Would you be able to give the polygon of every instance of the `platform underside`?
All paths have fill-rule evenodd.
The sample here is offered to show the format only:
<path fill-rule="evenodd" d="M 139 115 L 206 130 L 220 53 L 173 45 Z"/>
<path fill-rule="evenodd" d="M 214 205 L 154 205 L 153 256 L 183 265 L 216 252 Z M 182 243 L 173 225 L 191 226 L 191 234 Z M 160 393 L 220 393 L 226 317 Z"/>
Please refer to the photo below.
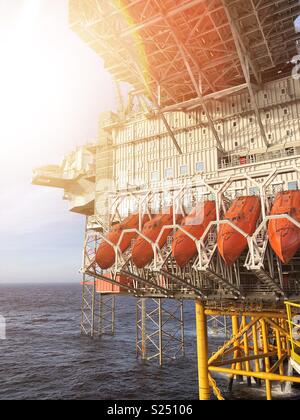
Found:
<path fill-rule="evenodd" d="M 290 0 L 248 0 L 117 0 L 109 1 L 70 0 L 70 20 L 72 29 L 102 57 L 106 67 L 116 80 L 129 83 L 139 92 L 145 93 L 148 97 L 163 106 L 175 104 L 233 87 L 245 83 L 245 70 L 242 56 L 246 57 L 250 68 L 251 82 L 258 85 L 291 74 L 292 65 L 291 60 L 297 53 L 296 43 L 300 36 L 295 32 L 294 20 L 300 15 L 300 6 L 298 1 Z"/>

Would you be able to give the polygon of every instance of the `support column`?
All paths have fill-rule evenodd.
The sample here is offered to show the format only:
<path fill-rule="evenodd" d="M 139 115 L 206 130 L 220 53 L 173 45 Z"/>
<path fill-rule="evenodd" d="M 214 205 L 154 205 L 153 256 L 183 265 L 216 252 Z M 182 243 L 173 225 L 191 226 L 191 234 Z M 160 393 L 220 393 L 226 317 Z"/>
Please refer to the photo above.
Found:
<path fill-rule="evenodd" d="M 147 361 L 158 360 L 160 367 L 165 362 L 176 359 L 180 356 L 184 356 L 184 320 L 183 301 L 178 301 L 160 298 L 156 299 L 147 298 L 143 298 L 137 301 L 136 322 L 137 329 L 136 338 L 136 349 L 137 357 L 141 357 L 142 360 Z"/>
<path fill-rule="evenodd" d="M 232 316 L 232 336 L 235 337 L 239 334 L 239 318 L 236 316 Z M 234 347 L 237 349 L 234 352 L 234 359 L 238 359 L 240 356 L 239 346 L 239 342 L 238 340 L 234 343 Z M 229 387 L 230 393 L 232 390 L 235 377 L 233 374 L 230 378 L 229 383 Z M 232 364 L 232 369 L 237 370 L 241 370 L 241 365 L 242 364 L 238 363 L 236 364 Z M 239 376 L 239 381 L 242 382 L 244 378 L 240 377 Z"/>
<path fill-rule="evenodd" d="M 98 336 L 107 335 L 115 335 L 116 328 L 115 323 L 116 325 L 116 297 L 112 294 L 108 294 L 98 293 L 98 310 L 95 316 L 98 317 L 98 327 L 97 334 Z"/>
<path fill-rule="evenodd" d="M 248 332 L 246 332 L 244 336 L 244 349 L 245 357 L 248 358 L 249 358 L 250 354 L 249 347 L 249 343 Z M 245 363 L 245 369 L 247 372 L 251 372 L 251 367 L 250 362 L 248 359 Z M 243 329 L 246 327 L 247 323 L 246 317 L 244 315 L 242 318 L 242 327 Z M 247 380 L 248 386 L 251 386 L 251 378 L 247 376 Z"/>
<path fill-rule="evenodd" d="M 82 293 L 81 316 L 81 334 L 84 335 L 89 336 L 93 338 L 95 335 L 95 309 L 96 303 L 95 284 L 95 279 L 84 274 L 82 284 Z"/>
<path fill-rule="evenodd" d="M 239 319 L 237 316 L 233 316 L 232 319 L 232 325 L 233 337 L 236 337 L 239 333 L 239 327 L 240 329 L 239 323 Z M 240 353 L 239 349 L 237 349 L 234 354 L 236 359 L 240 357 Z M 241 370 L 241 364 L 239 363 L 238 362 L 236 366 L 237 370 Z M 239 347 L 239 341 L 236 341 L 235 344 L 236 347 Z"/>
<path fill-rule="evenodd" d="M 258 335 L 257 322 L 252 328 L 252 333 L 253 351 L 253 353 L 256 358 L 259 354 L 259 348 Z M 254 363 L 255 363 L 255 371 L 258 373 L 262 372 L 261 371 L 260 360 L 258 359 L 256 359 Z M 261 385 L 261 380 L 256 378 L 256 382 L 260 387 Z M 252 318 L 252 321 L 256 320 L 254 319 L 256 318 Z"/>
<path fill-rule="evenodd" d="M 264 350 L 265 355 L 269 352 L 269 348 L 268 337 L 267 328 L 265 320 L 261 320 L 262 334 L 263 344 Z M 267 399 L 268 401 L 272 400 L 272 392 L 271 381 L 267 379 L 265 382 L 266 384 L 266 389 Z M 265 357 L 265 369 L 266 373 L 270 373 L 270 361 L 269 357 Z"/>
<path fill-rule="evenodd" d="M 276 335 L 276 341 L 277 349 L 278 361 L 280 361 L 279 367 L 279 371 L 280 375 L 284 376 L 285 372 L 284 371 L 284 366 L 282 358 L 283 357 L 282 342 L 281 336 L 279 330 L 276 329 L 275 333 Z"/>
<path fill-rule="evenodd" d="M 211 395 L 210 390 L 209 378 L 208 361 L 208 341 L 207 322 L 207 318 L 205 314 L 205 310 L 204 306 L 200 300 L 196 300 L 196 322 L 197 340 L 198 362 L 199 384 L 199 396 L 200 400 L 210 400 Z"/>

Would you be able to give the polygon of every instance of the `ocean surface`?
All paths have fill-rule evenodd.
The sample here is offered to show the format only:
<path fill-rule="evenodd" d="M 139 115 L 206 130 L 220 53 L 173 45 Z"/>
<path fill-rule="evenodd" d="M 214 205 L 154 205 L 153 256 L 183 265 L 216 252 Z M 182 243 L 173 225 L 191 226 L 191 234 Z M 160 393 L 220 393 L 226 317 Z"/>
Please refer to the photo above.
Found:
<path fill-rule="evenodd" d="M 186 353 L 184 358 L 168 362 L 161 369 L 155 361 L 144 363 L 136 359 L 135 342 L 136 332 L 135 323 L 136 317 L 135 300 L 128 298 L 118 298 L 117 305 L 116 336 L 105 336 L 100 339 L 92 339 L 80 336 L 80 319 L 81 289 L 79 285 L 0 285 L 0 314 L 6 318 L 7 326 L 7 340 L 0 340 L 0 399 L 30 399 L 129 400 L 145 399 L 158 400 L 196 400 L 198 395 L 195 324 L 194 317 L 194 305 L 191 301 L 185 305 Z M 226 395 L 233 399 L 253 399 L 264 398 L 264 391 L 258 388 L 250 390 L 245 385 L 240 387 L 235 386 L 233 395 Z M 278 398 L 298 398 L 300 391 L 293 390 L 291 394 L 283 395 L 278 387 L 273 394 Z M 224 338 L 210 338 L 211 350 L 215 349 L 224 342 Z M 225 391 L 227 383 L 224 378 L 220 378 L 219 382 Z"/>

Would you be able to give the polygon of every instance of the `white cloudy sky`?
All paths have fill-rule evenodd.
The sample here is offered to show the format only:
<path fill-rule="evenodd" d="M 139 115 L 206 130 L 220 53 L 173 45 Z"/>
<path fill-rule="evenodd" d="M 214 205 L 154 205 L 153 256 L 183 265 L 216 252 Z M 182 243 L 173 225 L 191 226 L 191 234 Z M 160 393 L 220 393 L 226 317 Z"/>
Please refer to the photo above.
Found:
<path fill-rule="evenodd" d="M 60 162 L 65 154 L 78 145 L 95 139 L 97 134 L 97 120 L 100 112 L 112 109 L 114 105 L 114 92 L 110 76 L 104 71 L 102 61 L 68 28 L 68 0 L 0 0 L 0 186 L 1 190 L 0 225 L 0 282 L 9 281 L 71 281 L 75 279 L 77 270 L 80 266 L 83 222 L 81 217 L 67 212 L 67 204 L 61 200 L 62 191 L 51 190 L 31 186 L 31 174 L 34 167 Z"/>

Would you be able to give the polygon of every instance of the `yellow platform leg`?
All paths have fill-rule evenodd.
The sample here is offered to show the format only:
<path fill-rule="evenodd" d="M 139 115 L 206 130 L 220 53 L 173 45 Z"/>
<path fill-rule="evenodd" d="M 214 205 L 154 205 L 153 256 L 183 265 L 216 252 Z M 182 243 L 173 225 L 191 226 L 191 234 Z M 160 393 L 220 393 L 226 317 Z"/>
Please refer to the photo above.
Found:
<path fill-rule="evenodd" d="M 262 334 L 263 343 L 264 351 L 267 354 L 269 352 L 268 335 L 267 328 L 265 320 L 261 320 Z M 266 379 L 266 389 L 267 399 L 268 401 L 272 400 L 272 390 L 271 381 L 268 379 Z M 270 361 L 269 357 L 265 357 L 265 366 L 267 375 L 270 371 Z"/>
<path fill-rule="evenodd" d="M 233 337 L 236 337 L 239 333 L 240 328 L 239 317 L 237 316 L 232 316 L 232 333 Z M 234 358 L 237 359 L 240 357 L 239 342 L 240 341 L 235 341 L 234 345 L 237 349 L 234 353 Z M 230 379 L 229 385 L 229 389 L 232 390 L 233 386 L 233 382 L 235 378 L 235 374 L 234 376 L 233 374 Z M 238 364 L 233 364 L 232 368 L 237 370 L 241 370 L 241 363 L 236 363 Z M 243 382 L 243 377 L 239 377 L 235 379 Z"/>
<path fill-rule="evenodd" d="M 205 401 L 210 400 L 211 395 L 210 390 L 209 378 L 208 361 L 208 341 L 207 322 L 207 318 L 205 314 L 205 309 L 201 301 L 197 300 L 196 303 L 196 322 L 197 340 L 198 362 L 199 384 L 199 396 L 200 400 Z"/>

